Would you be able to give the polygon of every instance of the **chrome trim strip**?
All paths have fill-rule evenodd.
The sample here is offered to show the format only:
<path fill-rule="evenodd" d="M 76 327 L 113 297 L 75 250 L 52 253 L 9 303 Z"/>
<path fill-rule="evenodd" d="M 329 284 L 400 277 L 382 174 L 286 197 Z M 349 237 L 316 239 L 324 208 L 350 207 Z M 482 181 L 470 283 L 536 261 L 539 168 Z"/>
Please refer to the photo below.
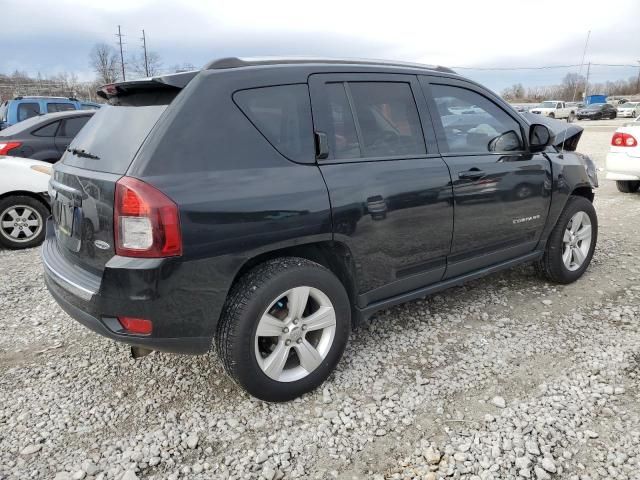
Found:
<path fill-rule="evenodd" d="M 50 264 L 47 261 L 43 251 L 41 256 L 46 272 L 49 273 L 51 279 L 52 279 L 61 287 L 84 300 L 90 301 L 97 292 L 88 289 L 73 282 L 52 268 Z M 44 249 L 44 244 L 42 248 Z"/>

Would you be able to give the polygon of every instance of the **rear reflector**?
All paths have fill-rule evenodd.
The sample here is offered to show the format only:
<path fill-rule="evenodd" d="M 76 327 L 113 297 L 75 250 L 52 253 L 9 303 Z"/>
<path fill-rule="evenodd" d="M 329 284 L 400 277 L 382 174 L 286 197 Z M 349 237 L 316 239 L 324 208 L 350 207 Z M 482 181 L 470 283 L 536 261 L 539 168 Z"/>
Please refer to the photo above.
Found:
<path fill-rule="evenodd" d="M 146 319 L 131 317 L 126 317 L 118 317 L 118 321 L 126 331 L 127 333 L 140 334 L 147 335 L 152 333 L 152 323 L 150 320 Z"/>
<path fill-rule="evenodd" d="M 114 222 L 116 253 L 121 256 L 134 257 L 159 257 L 178 256 L 182 254 L 182 243 L 178 208 L 174 202 L 154 187 L 140 180 L 129 177 L 122 177 L 116 184 L 114 216 Z"/>
<path fill-rule="evenodd" d="M 636 139 L 631 135 L 627 133 L 619 132 L 615 132 L 612 138 L 611 145 L 619 147 L 636 147 L 638 144 Z"/>
<path fill-rule="evenodd" d="M 8 155 L 10 150 L 21 146 L 22 142 L 13 142 L 9 141 L 11 142 L 4 142 L 0 143 L 0 155 Z"/>

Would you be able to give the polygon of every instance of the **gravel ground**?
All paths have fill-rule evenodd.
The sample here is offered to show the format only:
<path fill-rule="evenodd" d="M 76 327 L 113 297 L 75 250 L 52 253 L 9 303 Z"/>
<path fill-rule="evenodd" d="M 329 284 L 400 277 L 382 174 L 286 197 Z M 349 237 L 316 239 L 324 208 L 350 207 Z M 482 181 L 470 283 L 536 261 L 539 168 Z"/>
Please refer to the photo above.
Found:
<path fill-rule="evenodd" d="M 0 467 L 0 479 L 101 479 L 310 478 L 539 479 L 640 479 L 640 266 L 635 258 L 639 249 L 640 195 L 620 195 L 612 183 L 603 180 L 596 199 L 601 234 L 592 267 L 579 282 L 565 287 L 542 282 L 525 266 L 380 313 L 368 325 L 355 332 L 339 369 L 320 390 L 287 404 L 267 404 L 248 397 L 225 376 L 215 356 L 189 357 L 155 353 L 134 362 L 126 347 L 90 333 L 62 312 L 44 289 L 37 250 L 0 253 Z M 603 165 L 615 122 L 589 122 L 579 148 Z"/>

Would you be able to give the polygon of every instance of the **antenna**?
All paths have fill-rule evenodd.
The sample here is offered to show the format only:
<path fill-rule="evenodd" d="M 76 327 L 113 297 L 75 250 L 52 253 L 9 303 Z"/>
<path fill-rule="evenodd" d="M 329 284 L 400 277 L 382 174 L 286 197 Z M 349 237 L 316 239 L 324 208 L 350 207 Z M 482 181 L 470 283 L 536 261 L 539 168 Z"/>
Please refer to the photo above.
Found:
<path fill-rule="evenodd" d="M 122 26 L 118 25 L 118 32 L 116 35 L 118 38 L 120 54 L 123 80 L 124 81 L 126 80 L 125 71 L 125 66 L 123 52 L 123 46 L 122 37 L 124 36 L 121 32 L 121 27 Z"/>
<path fill-rule="evenodd" d="M 147 54 L 146 37 L 144 29 L 142 31 L 142 35 L 141 39 L 143 43 L 144 61 L 146 78 L 150 76 L 149 73 L 148 58 Z"/>
<path fill-rule="evenodd" d="M 574 91 L 572 97 L 572 103 L 574 103 L 578 88 L 579 82 L 579 77 L 583 67 L 586 54 L 590 37 L 591 32 L 589 29 L 587 36 L 584 47 L 582 57 L 578 71 L 578 77 L 576 80 Z M 564 132 L 561 150 L 561 156 L 564 152 L 564 148 L 567 134 L 568 127 Z M 585 90 L 586 92 L 587 85 L 585 85 Z M 587 80 L 588 83 L 588 77 Z"/>

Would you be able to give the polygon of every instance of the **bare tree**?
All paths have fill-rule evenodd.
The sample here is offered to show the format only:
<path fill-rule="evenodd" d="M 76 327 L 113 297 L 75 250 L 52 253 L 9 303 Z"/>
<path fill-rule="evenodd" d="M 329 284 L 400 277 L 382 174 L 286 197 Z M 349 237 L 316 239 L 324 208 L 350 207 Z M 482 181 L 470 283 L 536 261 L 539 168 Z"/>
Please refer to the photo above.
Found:
<path fill-rule="evenodd" d="M 151 51 L 147 53 L 146 66 L 145 63 L 145 58 L 143 53 L 131 56 L 128 61 L 131 69 L 135 77 L 147 77 L 147 67 L 148 69 L 148 76 L 155 76 L 160 74 L 162 69 L 162 63 L 159 54 L 156 52 Z"/>
<path fill-rule="evenodd" d="M 502 97 L 510 101 L 523 99 L 525 96 L 525 90 L 522 84 L 518 83 L 511 86 L 503 90 Z"/>
<path fill-rule="evenodd" d="M 115 48 L 105 43 L 96 43 L 90 53 L 90 65 L 94 70 L 97 76 L 97 80 L 105 84 L 112 83 L 118 80 L 120 76 L 120 62 Z"/>

